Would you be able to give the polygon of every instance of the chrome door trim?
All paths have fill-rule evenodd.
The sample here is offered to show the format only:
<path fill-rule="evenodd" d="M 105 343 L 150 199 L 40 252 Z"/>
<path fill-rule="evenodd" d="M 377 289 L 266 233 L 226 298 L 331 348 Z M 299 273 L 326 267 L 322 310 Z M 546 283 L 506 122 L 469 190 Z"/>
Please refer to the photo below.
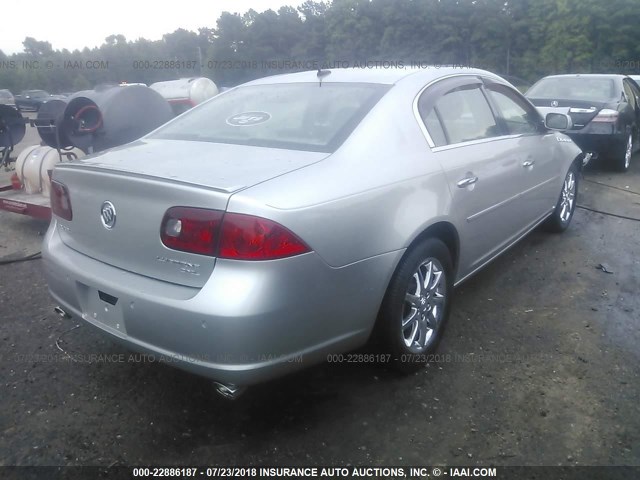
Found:
<path fill-rule="evenodd" d="M 522 197 L 539 188 L 551 182 L 556 180 L 556 178 L 551 178 L 541 183 L 530 188 L 517 194 L 483 210 L 472 215 L 465 220 L 469 223 L 494 210 L 505 205 Z"/>
<path fill-rule="evenodd" d="M 529 228 L 525 230 L 522 234 L 516 237 L 512 242 L 508 243 L 505 247 L 501 249 L 496 252 L 480 265 L 473 270 L 469 273 L 454 283 L 454 287 L 456 287 L 468 279 L 476 273 L 484 268 L 488 264 L 494 260 L 513 246 L 526 236 L 539 225 L 543 222 L 552 214 L 555 209 L 555 205 L 547 211 L 542 217 Z"/>

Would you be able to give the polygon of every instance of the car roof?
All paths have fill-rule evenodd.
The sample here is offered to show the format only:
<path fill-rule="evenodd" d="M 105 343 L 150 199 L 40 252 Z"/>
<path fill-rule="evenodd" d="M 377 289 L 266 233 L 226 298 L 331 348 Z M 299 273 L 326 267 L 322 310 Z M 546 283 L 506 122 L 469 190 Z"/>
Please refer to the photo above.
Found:
<path fill-rule="evenodd" d="M 341 68 L 321 70 L 330 73 L 323 77 L 323 82 L 340 83 L 372 83 L 392 85 L 410 77 L 426 82 L 453 75 L 467 74 L 489 76 L 495 78 L 501 77 L 487 71 L 471 68 L 453 66 L 425 66 L 425 68 Z M 261 85 L 285 83 L 318 83 L 318 70 L 276 75 L 263 78 L 249 82 L 243 85 Z"/>

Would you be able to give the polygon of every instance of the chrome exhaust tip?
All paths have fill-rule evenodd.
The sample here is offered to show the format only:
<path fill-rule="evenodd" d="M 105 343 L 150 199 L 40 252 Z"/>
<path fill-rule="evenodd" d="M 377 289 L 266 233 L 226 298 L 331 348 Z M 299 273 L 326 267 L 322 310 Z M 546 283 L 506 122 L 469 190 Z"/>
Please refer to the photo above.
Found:
<path fill-rule="evenodd" d="M 71 318 L 71 315 L 70 315 L 64 310 L 59 306 L 57 306 L 54 308 L 54 312 L 59 316 L 66 319 Z"/>
<path fill-rule="evenodd" d="M 232 384 L 226 384 L 219 382 L 215 381 L 213 382 L 217 393 L 226 399 L 231 400 L 235 400 L 245 392 L 247 387 L 243 387 Z"/>

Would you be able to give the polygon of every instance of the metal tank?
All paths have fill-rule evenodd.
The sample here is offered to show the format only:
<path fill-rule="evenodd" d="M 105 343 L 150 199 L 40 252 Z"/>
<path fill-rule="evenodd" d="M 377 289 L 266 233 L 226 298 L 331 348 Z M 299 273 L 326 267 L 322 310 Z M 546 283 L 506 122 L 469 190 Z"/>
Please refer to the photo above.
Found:
<path fill-rule="evenodd" d="M 72 147 L 73 145 L 62 127 L 64 116 L 64 112 L 68 103 L 67 100 L 57 99 L 53 99 L 43 104 L 38 111 L 37 117 L 34 123 L 41 138 L 45 144 L 51 147 L 64 149 Z"/>
<path fill-rule="evenodd" d="M 119 85 L 100 88 L 76 93 L 69 100 L 65 109 L 61 129 L 62 134 L 76 147 L 87 153 L 96 152 L 131 142 L 145 135 L 174 117 L 172 110 L 165 99 L 156 91 L 148 87 L 136 85 Z"/>
<path fill-rule="evenodd" d="M 168 101 L 175 114 L 178 115 L 218 94 L 219 92 L 218 88 L 214 82 L 208 78 L 204 77 L 193 77 L 191 78 L 182 78 L 177 80 L 158 82 L 154 83 L 150 87 L 159 93 L 164 98 Z"/>
<path fill-rule="evenodd" d="M 49 197 L 51 181 L 49 175 L 55 165 L 62 161 L 61 155 L 57 149 L 50 146 L 45 146 L 36 145 L 25 148 L 19 155 L 16 160 L 15 170 L 19 180 L 27 194 L 35 194 L 42 193 L 45 197 Z M 78 149 L 65 150 L 63 155 L 66 159 L 71 160 L 84 156 L 84 153 Z"/>
<path fill-rule="evenodd" d="M 0 150 L 12 148 L 23 139 L 26 131 L 26 122 L 24 118 L 16 108 L 6 105 L 0 105 Z"/>

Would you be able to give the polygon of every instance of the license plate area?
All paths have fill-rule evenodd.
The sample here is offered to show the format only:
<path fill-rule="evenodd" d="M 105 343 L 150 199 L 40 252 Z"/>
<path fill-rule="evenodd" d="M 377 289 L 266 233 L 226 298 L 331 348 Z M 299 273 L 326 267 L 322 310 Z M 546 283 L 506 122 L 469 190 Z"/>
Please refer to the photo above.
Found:
<path fill-rule="evenodd" d="M 126 335 L 126 328 L 121 307 L 121 303 L 117 297 L 111 294 L 83 284 L 79 284 L 80 297 L 82 298 L 83 314 L 83 318 L 92 322 L 97 322 L 120 335 Z"/>

